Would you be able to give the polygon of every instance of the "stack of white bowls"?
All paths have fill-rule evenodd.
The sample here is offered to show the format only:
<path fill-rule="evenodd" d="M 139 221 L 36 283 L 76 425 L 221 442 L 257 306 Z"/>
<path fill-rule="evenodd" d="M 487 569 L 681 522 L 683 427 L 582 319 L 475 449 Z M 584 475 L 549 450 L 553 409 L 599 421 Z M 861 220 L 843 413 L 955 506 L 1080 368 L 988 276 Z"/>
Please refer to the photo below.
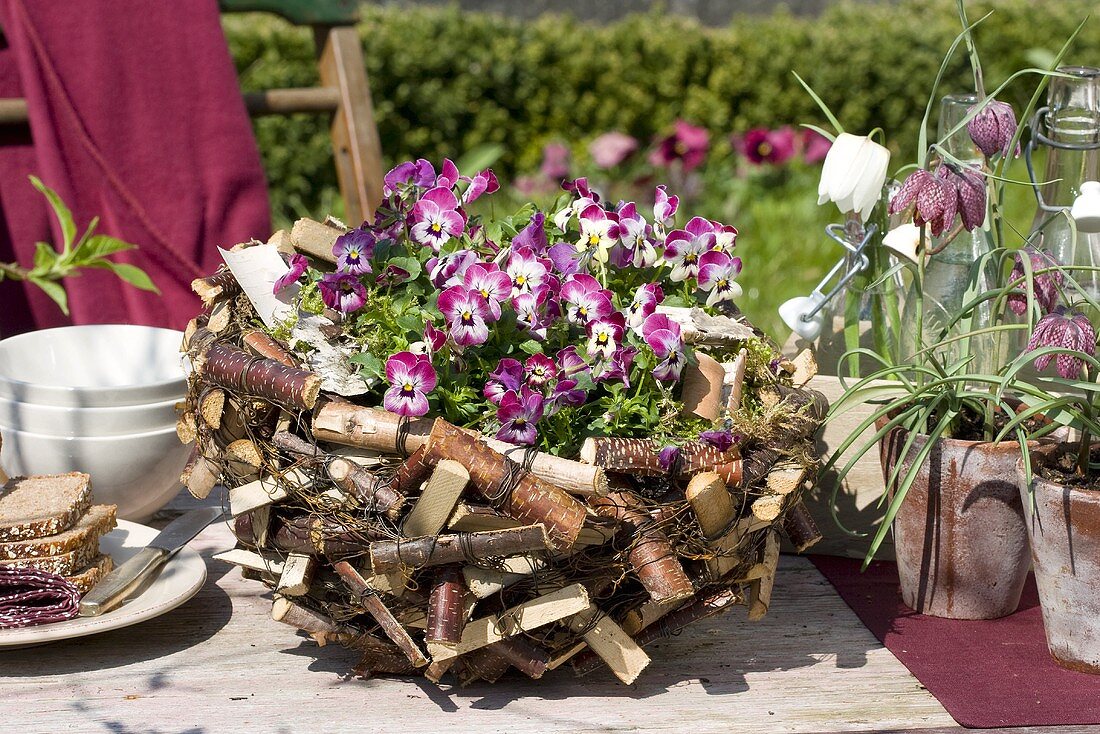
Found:
<path fill-rule="evenodd" d="M 178 442 L 175 405 L 186 394 L 186 378 L 180 347 L 182 332 L 135 325 L 92 325 L 46 329 L 0 340 L 0 466 L 11 476 L 83 471 L 91 476 L 94 502 L 116 504 L 121 518 L 140 522 L 149 518 L 180 491 L 179 478 L 191 448 Z"/>

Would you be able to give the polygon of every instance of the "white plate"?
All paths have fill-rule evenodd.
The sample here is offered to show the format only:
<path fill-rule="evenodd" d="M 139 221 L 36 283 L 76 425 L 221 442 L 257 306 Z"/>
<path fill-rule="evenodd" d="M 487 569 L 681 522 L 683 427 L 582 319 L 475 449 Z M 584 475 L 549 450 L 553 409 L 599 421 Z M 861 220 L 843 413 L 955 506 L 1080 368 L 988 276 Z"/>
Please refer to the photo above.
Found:
<path fill-rule="evenodd" d="M 0 630 L 0 647 L 20 647 L 79 637 L 130 626 L 161 615 L 179 606 L 194 596 L 201 588 L 206 578 L 206 565 L 201 556 L 194 550 L 184 547 L 164 565 L 155 579 L 145 585 L 138 595 L 124 601 L 121 605 L 98 617 L 83 617 L 57 623 L 14 629 Z M 101 552 L 112 555 L 116 568 L 154 539 L 160 531 L 136 523 L 120 520 L 116 529 L 101 539 Z"/>

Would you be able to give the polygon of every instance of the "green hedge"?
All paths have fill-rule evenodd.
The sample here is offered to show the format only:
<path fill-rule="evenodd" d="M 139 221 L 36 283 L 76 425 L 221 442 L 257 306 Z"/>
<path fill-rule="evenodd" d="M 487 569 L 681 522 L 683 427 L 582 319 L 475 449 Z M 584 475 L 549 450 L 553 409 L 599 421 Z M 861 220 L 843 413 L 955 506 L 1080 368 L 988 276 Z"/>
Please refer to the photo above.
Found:
<path fill-rule="evenodd" d="M 495 168 L 504 175 L 537 167 L 543 145 L 552 140 L 568 140 L 582 156 L 585 142 L 601 132 L 618 128 L 646 141 L 664 131 L 678 116 L 703 124 L 720 136 L 759 125 L 819 121 L 820 115 L 789 73 L 796 70 L 828 101 L 845 125 L 857 131 L 881 125 L 893 141 L 913 141 L 929 85 L 958 27 L 953 0 L 906 0 L 892 5 L 838 4 L 817 18 L 796 18 L 784 13 L 740 19 L 727 28 L 707 29 L 680 17 L 650 13 L 605 26 L 550 15 L 531 23 L 450 8 L 408 9 L 365 7 L 361 29 L 383 149 L 390 160 L 422 156 L 436 162 L 487 142 L 500 142 L 508 153 Z M 278 221 L 333 208 L 336 196 L 326 125 L 321 117 L 297 116 L 256 120 L 256 131 L 271 183 L 272 201 Z M 971 19 L 996 10 L 977 32 L 990 87 L 1059 46 L 1091 8 L 1091 0 L 971 2 Z M 316 83 L 311 34 L 267 15 L 226 16 L 225 30 L 245 90 Z M 1100 33 L 1082 32 L 1070 60 L 1100 64 Z M 961 53 L 947 77 L 961 89 L 970 81 Z M 1035 84 L 1031 77 L 1017 84 L 1011 99 L 1020 105 Z"/>

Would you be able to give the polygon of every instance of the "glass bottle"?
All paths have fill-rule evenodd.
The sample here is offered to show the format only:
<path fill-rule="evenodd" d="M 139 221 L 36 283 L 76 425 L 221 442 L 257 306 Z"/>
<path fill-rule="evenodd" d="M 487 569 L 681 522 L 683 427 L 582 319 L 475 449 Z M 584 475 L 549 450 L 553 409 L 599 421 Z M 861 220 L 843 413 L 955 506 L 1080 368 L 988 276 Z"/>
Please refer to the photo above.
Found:
<path fill-rule="evenodd" d="M 953 321 L 962 311 L 965 304 L 976 295 L 994 288 L 997 282 L 996 268 L 991 258 L 984 258 L 994 249 L 987 215 L 984 224 L 968 232 L 962 228 L 958 219 L 939 236 L 931 238 L 925 262 L 921 300 L 913 291 L 917 284 L 913 283 L 904 303 L 902 353 L 912 359 L 918 351 L 917 334 L 921 334 L 921 350 L 955 336 L 994 325 L 993 303 L 987 302 L 978 307 L 972 319 Z M 971 139 L 965 126 L 945 141 L 947 134 L 961 122 L 978 99 L 974 94 L 947 95 L 941 100 L 938 137 L 947 152 L 966 166 L 981 169 L 985 158 Z M 967 339 L 956 340 L 935 349 L 930 356 L 948 366 L 970 357 L 966 372 L 988 374 L 1002 366 L 1005 358 L 1001 341 L 993 334 L 980 334 Z M 916 356 L 916 362 L 926 361 L 925 355 Z"/>
<path fill-rule="evenodd" d="M 1058 71 L 1068 74 L 1070 78 L 1052 77 L 1049 84 L 1047 108 L 1038 112 L 1032 122 L 1033 144 L 1041 145 L 1047 152 L 1047 161 L 1043 187 L 1036 186 L 1038 206 L 1029 237 L 1030 244 L 1050 253 L 1058 262 L 1067 265 L 1100 266 L 1100 235 L 1077 232 L 1067 211 L 1081 191 L 1081 183 L 1100 179 L 1100 69 L 1092 67 L 1061 67 Z M 1094 298 L 1100 295 L 1100 273 L 1078 272 L 1073 276 Z M 1030 145 L 1026 161 L 1031 170 Z"/>

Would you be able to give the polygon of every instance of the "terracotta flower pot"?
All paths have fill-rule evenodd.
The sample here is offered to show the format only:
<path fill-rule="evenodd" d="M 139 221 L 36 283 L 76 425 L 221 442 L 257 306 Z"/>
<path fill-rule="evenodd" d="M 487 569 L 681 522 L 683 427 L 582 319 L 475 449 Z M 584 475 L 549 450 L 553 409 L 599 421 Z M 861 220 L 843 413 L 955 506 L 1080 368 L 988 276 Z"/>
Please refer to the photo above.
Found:
<path fill-rule="evenodd" d="M 1056 661 L 1065 668 L 1100 674 L 1100 491 L 1065 487 L 1038 476 L 1034 477 L 1030 491 L 1026 484 L 1022 464 L 1017 462 L 1018 484 L 1030 536 L 1031 552 L 1049 650 Z"/>
<path fill-rule="evenodd" d="M 939 439 L 915 479 L 895 518 L 892 527 L 903 602 L 921 614 L 957 619 L 990 619 L 1009 615 L 1017 609 L 1030 564 L 1027 533 L 1015 474 L 1020 452 L 1018 442 L 989 442 Z M 896 427 L 880 442 L 880 460 L 886 482 L 906 442 L 908 431 Z M 918 434 L 899 475 L 903 478 L 912 460 L 929 439 Z"/>

